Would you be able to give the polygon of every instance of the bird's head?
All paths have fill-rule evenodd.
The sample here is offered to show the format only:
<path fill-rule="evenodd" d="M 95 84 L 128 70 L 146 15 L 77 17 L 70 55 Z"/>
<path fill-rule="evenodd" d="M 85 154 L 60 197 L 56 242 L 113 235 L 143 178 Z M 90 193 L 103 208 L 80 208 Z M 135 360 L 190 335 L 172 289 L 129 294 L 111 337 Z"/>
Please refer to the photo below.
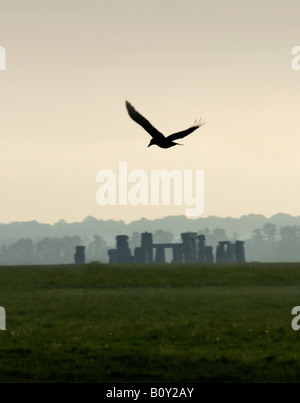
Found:
<path fill-rule="evenodd" d="M 149 147 L 155 144 L 157 144 L 153 141 L 155 140 L 152 138 L 148 146 Z"/>

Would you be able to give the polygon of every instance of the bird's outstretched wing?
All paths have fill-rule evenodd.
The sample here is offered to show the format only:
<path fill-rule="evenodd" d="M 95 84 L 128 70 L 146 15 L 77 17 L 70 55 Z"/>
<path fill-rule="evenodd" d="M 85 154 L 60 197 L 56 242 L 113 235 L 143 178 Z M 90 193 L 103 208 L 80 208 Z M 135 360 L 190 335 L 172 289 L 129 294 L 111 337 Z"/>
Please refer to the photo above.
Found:
<path fill-rule="evenodd" d="M 131 104 L 127 101 L 126 102 L 126 107 L 130 117 L 137 123 L 143 127 L 152 137 L 156 139 L 161 139 L 166 137 L 161 133 L 154 127 L 153 127 L 151 123 L 138 112 L 137 112 Z"/>
<path fill-rule="evenodd" d="M 204 122 L 200 120 L 195 120 L 194 124 L 189 128 L 183 131 L 178 132 L 170 135 L 166 137 L 169 140 L 173 141 L 184 137 L 188 135 L 203 125 L 204 125 Z"/>

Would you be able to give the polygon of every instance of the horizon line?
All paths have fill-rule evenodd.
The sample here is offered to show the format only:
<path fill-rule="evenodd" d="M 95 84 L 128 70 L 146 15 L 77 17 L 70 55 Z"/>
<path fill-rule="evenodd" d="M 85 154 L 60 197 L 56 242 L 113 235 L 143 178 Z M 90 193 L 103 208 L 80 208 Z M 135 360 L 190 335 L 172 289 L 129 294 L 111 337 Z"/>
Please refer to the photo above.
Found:
<path fill-rule="evenodd" d="M 122 221 L 125 225 L 129 225 L 142 220 L 151 221 L 163 220 L 167 218 L 180 218 L 184 217 L 186 220 L 193 221 L 204 219 L 216 218 L 221 219 L 229 219 L 238 220 L 244 217 L 253 216 L 259 216 L 269 220 L 276 216 L 282 215 L 287 216 L 294 218 L 300 218 L 300 215 L 294 215 L 287 213 L 282 212 L 278 212 L 268 217 L 263 214 L 259 213 L 252 213 L 244 214 L 238 217 L 228 216 L 224 216 L 212 215 L 204 217 L 199 217 L 195 218 L 189 217 L 183 214 L 179 215 L 171 215 L 149 219 L 150 218 L 143 217 L 136 219 L 127 222 L 122 219 L 117 220 L 112 218 L 99 218 L 89 215 L 84 218 L 80 221 L 73 221 L 69 222 L 64 219 L 60 219 L 52 223 L 39 221 L 35 219 L 20 221 L 0 222 L 0 225 L 7 225 L 19 223 L 36 223 L 44 225 L 49 225 L 53 226 L 59 224 L 80 224 L 89 219 L 92 219 L 98 221 L 113 221 L 117 223 Z"/>

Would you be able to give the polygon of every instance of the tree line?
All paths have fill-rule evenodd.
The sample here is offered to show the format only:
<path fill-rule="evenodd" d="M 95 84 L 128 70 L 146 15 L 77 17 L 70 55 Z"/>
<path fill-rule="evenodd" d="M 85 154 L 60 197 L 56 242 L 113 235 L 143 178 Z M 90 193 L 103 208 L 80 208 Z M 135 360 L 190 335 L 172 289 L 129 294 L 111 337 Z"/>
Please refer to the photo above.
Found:
<path fill-rule="evenodd" d="M 246 261 L 277 262 L 295 262 L 300 261 L 300 226 L 292 225 L 278 226 L 272 223 L 267 223 L 260 228 L 255 229 L 248 239 L 241 239 L 245 241 Z M 206 235 L 206 243 L 211 244 L 215 247 L 219 239 L 223 237 L 223 240 L 229 240 L 233 242 L 240 239 L 239 233 L 233 232 L 230 237 L 227 235 L 225 230 L 220 228 L 212 231 L 208 229 L 202 230 L 202 233 Z"/>
<path fill-rule="evenodd" d="M 52 237 L 45 237 L 39 240 L 34 243 L 31 238 L 23 238 L 13 242 L 2 244 L 0 248 L 0 265 L 53 264 L 68 264 L 74 262 L 75 246 L 82 245 L 86 246 L 86 262 L 97 261 L 108 262 L 107 250 L 116 246 L 110 245 L 101 236 L 95 235 L 92 240 L 88 240 L 83 241 L 80 236 L 76 236 Z M 254 230 L 249 239 L 242 239 L 245 241 L 246 261 L 279 262 L 300 261 L 300 226 L 287 226 L 278 227 L 276 224 L 268 223 L 262 227 Z M 206 237 L 206 244 L 213 246 L 214 251 L 219 241 L 223 241 L 228 240 L 233 242 L 240 239 L 240 235 L 236 231 L 228 235 L 224 228 L 217 228 L 213 229 L 206 228 L 198 230 L 198 234 L 204 234 Z M 153 232 L 153 239 L 155 243 L 162 243 L 181 242 L 181 239 L 175 239 L 174 235 L 169 231 L 160 229 Z M 133 252 L 135 247 L 140 246 L 141 233 L 135 231 L 129 237 L 129 245 Z"/>
<path fill-rule="evenodd" d="M 61 238 L 56 238 L 46 237 L 35 243 L 29 238 L 23 238 L 10 244 L 5 244 L 1 246 L 0 257 L 0 265 L 9 265 L 54 264 L 68 264 L 74 262 L 75 247 L 84 244 L 79 236 L 66 236 Z M 86 246 L 86 254 L 89 258 L 90 261 L 105 261 L 107 252 L 106 242 L 99 236 L 95 235 L 93 240 Z"/>

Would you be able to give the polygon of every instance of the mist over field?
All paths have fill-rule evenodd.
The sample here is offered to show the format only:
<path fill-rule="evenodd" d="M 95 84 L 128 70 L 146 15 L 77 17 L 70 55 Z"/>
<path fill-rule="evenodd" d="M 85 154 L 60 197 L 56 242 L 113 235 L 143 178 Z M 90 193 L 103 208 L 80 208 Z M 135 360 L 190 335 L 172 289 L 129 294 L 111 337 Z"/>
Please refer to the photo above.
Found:
<path fill-rule="evenodd" d="M 148 231 L 153 233 L 155 242 L 180 242 L 181 233 L 190 231 L 205 235 L 207 245 L 212 245 L 215 251 L 219 241 L 229 240 L 233 242 L 240 239 L 245 241 L 246 261 L 278 262 L 287 262 L 300 261 L 300 218 L 281 213 L 268 218 L 262 215 L 251 215 L 234 218 L 211 217 L 195 219 L 189 219 L 184 216 L 171 216 L 155 220 L 141 219 L 127 224 L 123 221 L 105 220 L 88 217 L 80 222 L 68 223 L 62 220 L 54 224 L 44 224 L 36 221 L 24 222 L 13 222 L 9 224 L 0 224 L 0 264 L 49 264 L 72 263 L 74 259 L 74 253 L 76 245 L 85 245 L 87 262 L 95 261 L 108 262 L 107 249 L 115 247 L 117 235 L 125 234 L 129 236 L 129 245 L 132 250 L 141 244 L 141 233 Z"/>

